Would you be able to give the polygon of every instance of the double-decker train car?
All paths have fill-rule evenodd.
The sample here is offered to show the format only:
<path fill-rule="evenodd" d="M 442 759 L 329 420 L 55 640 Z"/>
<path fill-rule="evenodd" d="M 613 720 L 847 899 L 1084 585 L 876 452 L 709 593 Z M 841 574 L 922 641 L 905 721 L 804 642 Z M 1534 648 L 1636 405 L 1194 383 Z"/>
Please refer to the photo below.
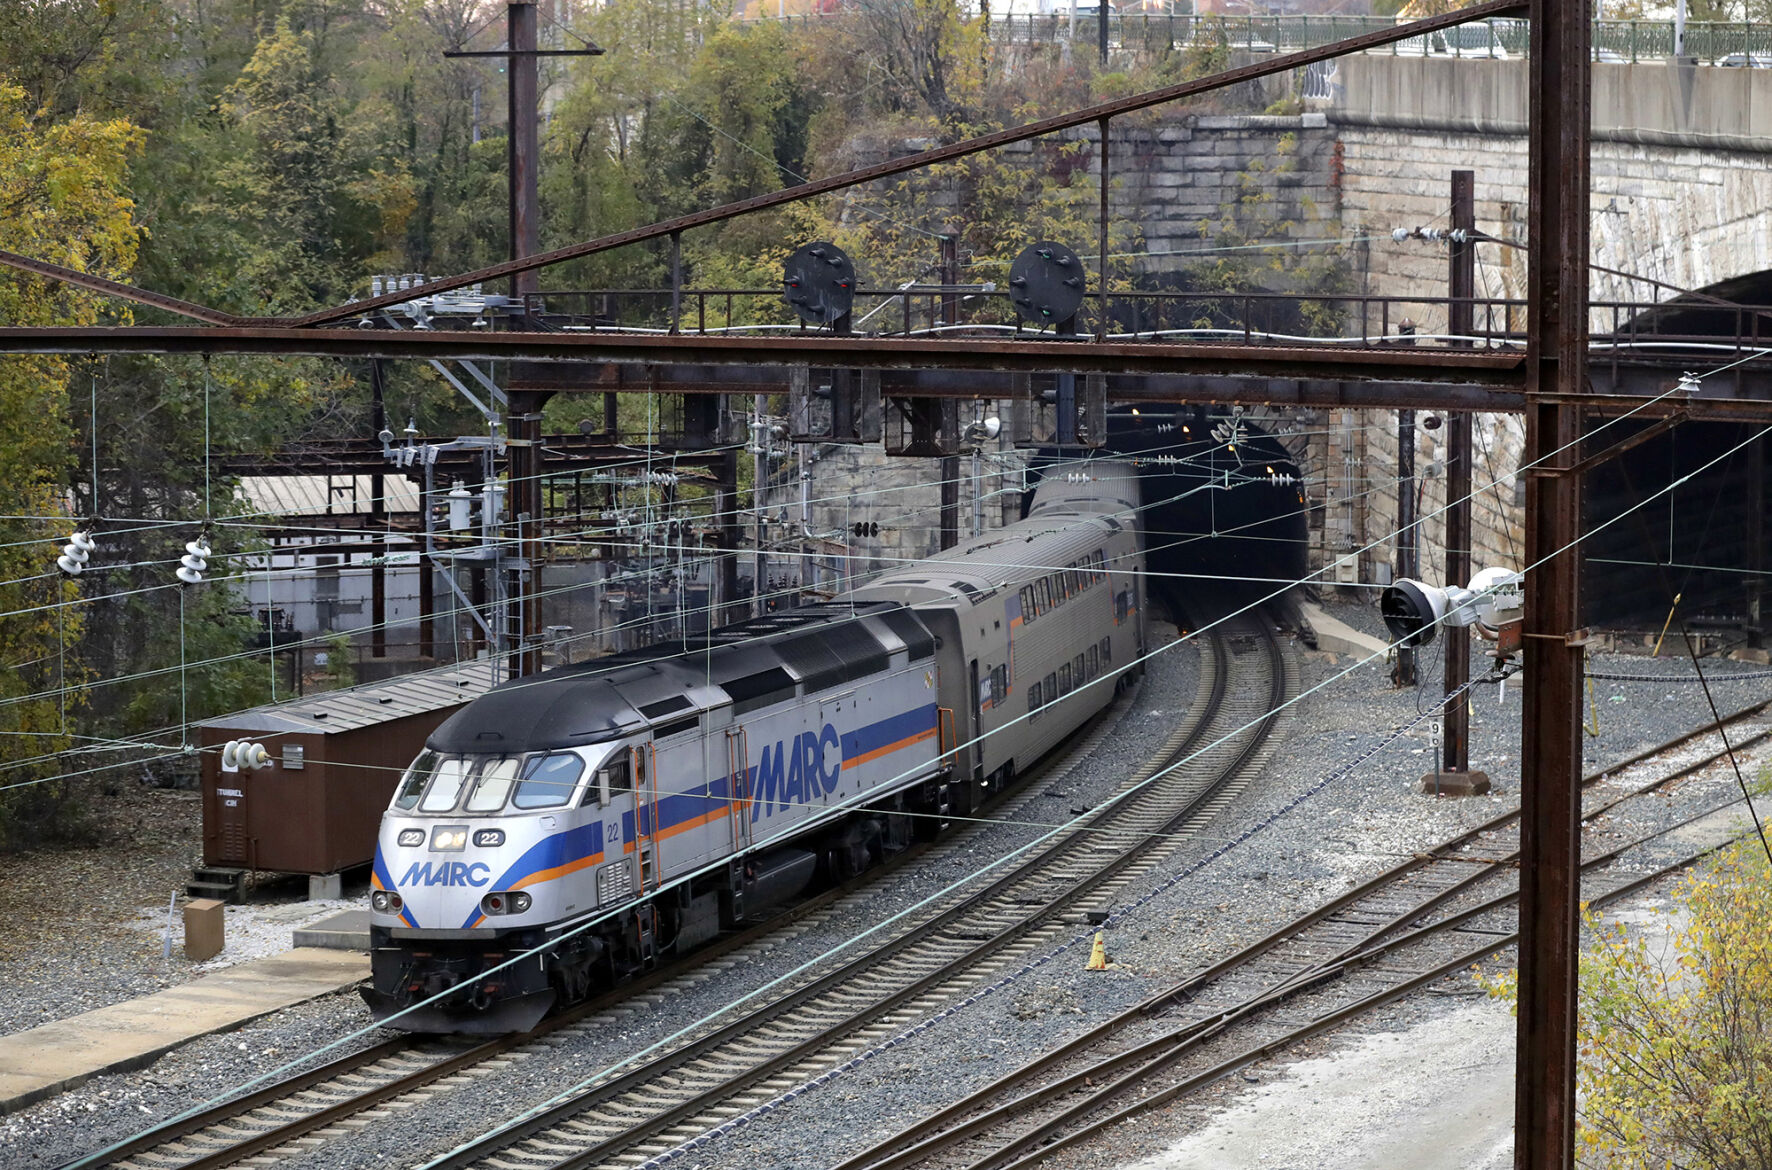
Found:
<path fill-rule="evenodd" d="M 371 890 L 372 983 L 364 997 L 383 1020 L 447 991 L 453 993 L 390 1021 L 413 1031 L 499 1032 L 531 1028 L 547 1010 L 729 930 L 821 882 L 843 881 L 967 811 L 1099 711 L 1143 654 L 1143 596 L 1136 471 L 1102 460 L 1040 483 L 1026 519 L 884 575 L 838 599 L 722 628 L 692 640 L 544 672 L 497 688 L 443 722 L 401 780 L 380 832 Z"/>

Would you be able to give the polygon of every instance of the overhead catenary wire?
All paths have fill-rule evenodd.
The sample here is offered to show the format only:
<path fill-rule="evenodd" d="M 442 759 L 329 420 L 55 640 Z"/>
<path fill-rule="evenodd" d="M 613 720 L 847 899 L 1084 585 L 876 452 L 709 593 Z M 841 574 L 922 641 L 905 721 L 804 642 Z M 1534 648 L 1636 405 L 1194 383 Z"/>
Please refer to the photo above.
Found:
<path fill-rule="evenodd" d="M 1607 427 L 1621 422 L 1628 418 L 1633 411 L 1607 421 L 1593 432 L 1596 434 L 1603 430 Z M 235 660 L 240 658 L 249 657 L 258 651 L 254 651 L 241 654 L 219 656 L 215 659 L 209 660 L 212 662 Z M 1474 488 L 1469 498 L 1473 498 L 1482 491 L 1491 490 L 1497 487 L 1500 481 L 1498 480 L 1478 488 Z M 1455 501 L 1449 501 L 1445 506 L 1433 513 L 1427 514 L 1420 518 L 1421 522 L 1442 514 L 1449 509 Z M 1661 395 L 1641 405 L 1637 409 L 1645 409 L 1659 399 L 1675 393 L 1678 388 L 1672 388 Z M 154 675 L 166 673 L 163 669 L 154 671 L 140 672 L 133 678 L 150 677 Z M 1375 547 L 1387 540 L 1391 539 L 1392 534 L 1388 534 L 1366 547 L 1370 548 Z M 1161 501 L 1146 503 L 1143 507 L 1147 509 L 1161 502 Z M 1546 459 L 1552 458 L 1557 454 L 1559 454 L 1561 449 L 1545 456 Z M 1360 552 L 1366 550 L 1356 550 L 1348 556 L 1357 556 Z M 15 700 L 0 701 L 0 706 L 4 706 L 7 702 L 20 701 L 15 699 Z M 1328 571 L 1327 565 L 1324 570 L 1319 570 L 1318 573 Z M 537 596 L 544 596 L 547 594 L 544 593 Z M 1083 462 L 1087 463 L 1087 458 Z M 1527 470 L 1522 467 L 1522 471 Z M 114 680 L 117 681 L 125 681 L 123 680 Z"/>
<path fill-rule="evenodd" d="M 1014 851 L 1005 857 L 989 863 L 980 869 L 954 883 L 947 888 L 932 895 L 922 903 L 909 908 L 884 922 L 872 927 L 851 939 L 839 944 L 828 954 L 833 954 L 859 941 L 896 921 L 904 915 L 920 908 L 928 902 L 943 896 L 963 886 L 966 882 L 984 874 L 1031 849 L 1049 838 L 1053 834 L 1049 833 Z M 344 1037 L 331 1042 L 295 1061 L 289 1062 L 278 1068 L 270 1070 L 249 1082 L 240 1088 L 250 1087 L 251 1085 L 261 1083 L 265 1080 L 292 1070 L 309 1060 L 344 1043 L 361 1036 L 372 1030 L 372 1028 L 365 1028 Z M 1282 705 L 1282 707 L 1291 705 L 1320 690 L 1331 682 L 1336 681 L 1362 666 L 1366 665 L 1387 653 L 1390 647 L 1360 660 L 1345 670 L 1324 680 L 1320 683 L 1308 689 L 1299 696 Z M 784 975 L 778 979 L 737 1000 L 721 1009 L 708 1018 L 715 1018 L 762 992 L 780 984 L 780 982 L 794 977 L 812 965 L 823 960 L 826 956 L 821 956 Z M 655 1050 L 660 1045 L 668 1043 L 678 1038 L 684 1033 L 700 1025 L 704 1021 L 698 1021 L 697 1023 L 689 1025 L 682 1031 L 637 1054 L 618 1064 L 583 1081 L 570 1092 L 574 1092 L 617 1069 L 623 1066 L 630 1061 Z M 571 931 L 567 932 L 557 941 L 562 941 L 567 938 L 590 928 L 607 916 L 597 916 Z M 1272 599 L 1285 591 L 1282 589 L 1252 602 L 1238 613 L 1246 612 L 1251 609 Z M 1147 659 L 1156 653 L 1162 652 L 1185 641 L 1185 638 L 1144 656 L 1140 661 Z M 1110 804 L 1141 788 L 1143 784 L 1129 789 L 1110 800 Z M 1554 458 L 1564 447 L 1544 454 L 1544 459 Z M 1165 769 L 1154 775 L 1151 779 L 1143 783 L 1148 784 L 1172 769 Z M 693 874 L 672 880 L 669 885 L 673 886 L 693 875 Z M 407 1009 L 407 1011 L 414 1010 L 431 1002 L 430 999 Z M 1300 580 L 1308 580 L 1320 574 L 1324 570 L 1319 570 Z M 759 847 L 769 844 L 774 838 L 769 838 L 753 847 Z M 1009 726 L 1013 726 L 1027 717 L 1024 715 L 1011 722 Z M 191 1114 L 205 1107 L 208 1103 L 197 1105 L 191 1112 Z M 1544 562 L 1542 560 L 1534 565 L 1526 567 L 1525 571 L 1529 571 Z M 1187 760 L 1180 760 L 1170 767 L 1178 767 L 1187 762 Z M 1564 548 L 1552 553 L 1551 556 L 1560 555 L 1568 549 Z M 100 1158 L 110 1151 L 102 1151 L 97 1155 L 93 1155 L 94 1159 Z M 546 1108 L 553 1101 L 536 1107 L 537 1111 Z M 1106 679 L 1099 679 L 1086 686 L 1098 685 Z M 1266 718 L 1266 714 L 1257 717 L 1252 723 Z M 506 960 L 506 965 L 519 961 L 518 959 Z M 1367 549 L 1377 546 L 1377 542 L 1367 545 Z M 446 992 L 440 994 L 432 999 L 440 999 Z M 1453 506 L 1454 501 L 1449 501 L 1447 507 Z M 1064 831 L 1061 829 L 1054 829 L 1053 833 Z M 1658 492 L 1648 498 L 1652 498 L 1662 493 Z M 1673 485 L 1669 485 L 1665 490 L 1671 490 Z M 1236 614 L 1228 615 L 1225 620 Z M 81 1164 L 92 1164 L 90 1161 Z M 1458 696 L 1449 696 L 1450 699 Z M 1566 447 L 1574 444 L 1566 444 Z M 1187 759 L 1193 759 L 1190 755 Z"/>

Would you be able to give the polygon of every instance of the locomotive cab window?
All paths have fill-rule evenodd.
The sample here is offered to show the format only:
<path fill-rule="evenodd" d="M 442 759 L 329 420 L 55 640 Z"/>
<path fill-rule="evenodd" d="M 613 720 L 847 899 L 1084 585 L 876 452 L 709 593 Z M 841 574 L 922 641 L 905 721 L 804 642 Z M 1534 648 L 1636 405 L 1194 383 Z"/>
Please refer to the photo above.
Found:
<path fill-rule="evenodd" d="M 426 783 L 433 773 L 440 757 L 429 749 L 424 749 L 407 770 L 397 791 L 393 804 L 395 808 L 409 810 L 417 804 Z"/>
<path fill-rule="evenodd" d="M 503 808 L 511 787 L 517 776 L 519 761 L 514 757 L 502 757 L 486 760 L 481 764 L 478 774 L 466 800 L 466 812 L 494 812 Z"/>
<path fill-rule="evenodd" d="M 604 799 L 632 792 L 633 786 L 628 749 L 622 748 L 599 770 L 599 786 L 605 794 Z"/>
<path fill-rule="evenodd" d="M 418 804 L 418 810 L 422 812 L 447 812 L 454 809 L 468 774 L 469 761 L 461 757 L 441 757 L 437 762 L 433 776 Z"/>
<path fill-rule="evenodd" d="M 542 756 L 532 756 L 526 763 L 511 799 L 512 808 L 525 810 L 562 806 L 569 802 L 583 771 L 583 763 L 576 755 L 569 753 L 555 753 Z"/>

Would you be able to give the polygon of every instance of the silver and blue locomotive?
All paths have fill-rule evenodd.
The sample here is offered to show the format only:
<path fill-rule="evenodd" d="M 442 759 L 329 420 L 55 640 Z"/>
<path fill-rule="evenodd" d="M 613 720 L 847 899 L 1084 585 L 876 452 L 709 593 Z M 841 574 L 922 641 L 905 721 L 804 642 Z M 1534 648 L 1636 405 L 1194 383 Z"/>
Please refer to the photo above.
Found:
<path fill-rule="evenodd" d="M 379 1019 L 446 992 L 453 993 L 390 1022 L 413 1031 L 525 1031 L 551 1009 L 739 926 L 821 882 L 844 881 L 973 807 L 1100 710 L 1144 652 L 1144 599 L 1135 469 L 1099 460 L 1040 484 L 1027 517 L 923 561 L 890 570 L 838 600 L 770 615 L 677 643 L 547 671 L 497 688 L 445 720 L 404 775 L 382 823 L 371 889 L 372 984 L 364 994 Z"/>

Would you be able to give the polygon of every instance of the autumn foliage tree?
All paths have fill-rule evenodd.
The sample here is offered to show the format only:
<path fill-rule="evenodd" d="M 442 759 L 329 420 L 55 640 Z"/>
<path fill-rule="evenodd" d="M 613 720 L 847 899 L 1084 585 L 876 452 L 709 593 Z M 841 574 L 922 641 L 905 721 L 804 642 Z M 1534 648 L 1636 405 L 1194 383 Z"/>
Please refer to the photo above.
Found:
<path fill-rule="evenodd" d="M 73 429 L 69 418 L 70 364 L 56 356 L 0 357 L 0 416 L 10 421 L 0 432 L 0 497 L 8 503 L 0 525 L 0 764 L 6 785 L 0 788 L 0 838 L 54 830 L 43 822 L 61 807 L 53 780 L 61 771 L 56 761 L 43 759 L 70 746 L 69 713 L 60 692 L 78 658 L 70 654 L 81 636 L 77 585 L 54 567 L 58 544 L 74 527 L 65 486 L 72 463 Z M 37 118 L 21 86 L 0 82 L 0 247 L 113 279 L 125 278 L 135 258 L 138 236 L 127 191 L 128 159 L 142 141 L 138 129 L 125 120 L 77 117 L 56 121 Z M 93 325 L 100 315 L 96 299 L 78 289 L 0 268 L 0 320 L 15 326 Z"/>
<path fill-rule="evenodd" d="M 1579 991 L 1577 1156 L 1581 1165 L 1599 1170 L 1767 1170 L 1772 1167 L 1772 867 L 1759 840 L 1750 837 L 1686 880 L 1651 927 L 1631 928 L 1583 911 L 1590 944 L 1581 957 Z M 1516 1000 L 1517 971 L 1484 982 L 1499 999 Z"/>
<path fill-rule="evenodd" d="M 1598 941 L 1582 964 L 1580 1055 L 1580 1155 L 1585 1164 L 1624 1170 L 1657 1170 L 1670 1166 L 1698 1170 L 1766 1170 L 1772 1166 L 1772 871 L 1757 840 L 1728 851 L 1709 869 L 1688 879 L 1666 921 L 1667 944 L 1659 944 L 1650 934 L 1588 919 Z"/>

